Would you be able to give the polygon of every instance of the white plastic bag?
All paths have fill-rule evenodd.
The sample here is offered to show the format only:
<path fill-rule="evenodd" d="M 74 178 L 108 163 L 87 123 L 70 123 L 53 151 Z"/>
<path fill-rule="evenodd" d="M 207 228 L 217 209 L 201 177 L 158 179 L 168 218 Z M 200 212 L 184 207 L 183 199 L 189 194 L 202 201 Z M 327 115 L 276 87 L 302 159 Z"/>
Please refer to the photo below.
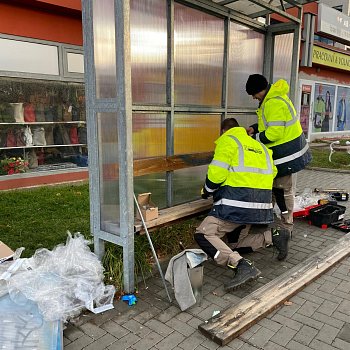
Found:
<path fill-rule="evenodd" d="M 8 280 L 8 289 L 12 300 L 20 305 L 26 298 L 36 302 L 44 319 L 49 321 L 60 320 L 65 321 L 70 318 L 76 316 L 85 308 L 87 308 L 94 312 L 98 312 L 95 307 L 105 310 L 113 308 L 113 300 L 115 292 L 114 286 L 105 286 L 103 283 L 103 267 L 97 256 L 91 252 L 88 246 L 88 241 L 79 233 L 73 237 L 69 232 L 66 245 L 58 245 L 51 251 L 44 249 L 40 249 L 36 251 L 32 258 L 27 259 L 26 263 L 24 264 L 26 268 L 19 271 Z"/>

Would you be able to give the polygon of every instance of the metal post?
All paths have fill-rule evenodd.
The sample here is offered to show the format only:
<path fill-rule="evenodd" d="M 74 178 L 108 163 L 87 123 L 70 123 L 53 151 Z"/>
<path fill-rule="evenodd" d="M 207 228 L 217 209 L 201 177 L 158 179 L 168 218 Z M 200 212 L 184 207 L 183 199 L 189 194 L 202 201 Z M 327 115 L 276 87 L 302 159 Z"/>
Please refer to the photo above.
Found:
<path fill-rule="evenodd" d="M 130 4 L 129 0 L 115 0 L 115 27 L 116 49 L 116 75 L 117 97 L 117 116 L 118 138 L 119 170 L 120 228 L 121 236 L 123 240 L 123 261 L 124 283 L 124 290 L 128 293 L 134 293 L 134 216 L 133 193 L 133 162 L 132 139 L 132 108 L 131 85 L 131 68 L 130 45 Z"/>
<path fill-rule="evenodd" d="M 167 81 L 166 90 L 167 104 L 172 109 L 167 113 L 166 128 L 166 155 L 170 156 L 174 155 L 174 109 L 175 105 L 174 96 L 175 92 L 174 91 L 174 0 L 168 0 L 167 7 L 167 32 L 168 36 L 167 43 Z M 168 207 L 173 206 L 173 172 L 166 172 L 167 195 L 166 202 Z"/>

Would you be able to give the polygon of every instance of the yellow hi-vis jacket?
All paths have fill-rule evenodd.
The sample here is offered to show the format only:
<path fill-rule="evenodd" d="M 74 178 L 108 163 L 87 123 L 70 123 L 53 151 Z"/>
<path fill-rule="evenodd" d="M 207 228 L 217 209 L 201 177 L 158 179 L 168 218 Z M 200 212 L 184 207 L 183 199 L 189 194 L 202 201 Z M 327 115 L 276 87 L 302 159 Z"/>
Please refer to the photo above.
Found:
<path fill-rule="evenodd" d="M 214 203 L 210 215 L 229 221 L 236 223 L 249 224 L 258 224 L 269 223 L 273 221 L 272 195 L 272 188 L 273 180 L 277 172 L 276 168 L 273 164 L 272 153 L 267 147 L 248 136 L 245 129 L 241 127 L 235 127 L 227 131 L 216 140 L 216 145 L 214 157 L 208 168 L 207 176 L 204 187 L 204 191 L 213 195 Z"/>
<path fill-rule="evenodd" d="M 286 81 L 281 79 L 271 86 L 256 112 L 258 116 L 258 133 L 254 134 L 255 139 L 266 145 L 273 153 L 274 164 L 277 166 L 278 172 L 277 176 L 279 177 L 300 171 L 311 161 L 312 157 L 295 109 L 292 103 L 287 95 L 289 91 L 289 87 Z"/>

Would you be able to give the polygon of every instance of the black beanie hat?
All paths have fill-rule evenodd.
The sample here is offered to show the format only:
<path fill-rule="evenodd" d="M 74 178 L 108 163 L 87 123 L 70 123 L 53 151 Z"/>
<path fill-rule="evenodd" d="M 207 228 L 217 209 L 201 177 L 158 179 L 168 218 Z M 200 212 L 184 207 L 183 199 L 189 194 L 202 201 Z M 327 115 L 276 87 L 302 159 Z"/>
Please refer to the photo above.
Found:
<path fill-rule="evenodd" d="M 249 95 L 255 95 L 255 94 L 260 92 L 268 87 L 268 83 L 266 79 L 263 75 L 259 74 L 254 74 L 250 75 L 246 83 L 246 91 L 248 94 Z"/>

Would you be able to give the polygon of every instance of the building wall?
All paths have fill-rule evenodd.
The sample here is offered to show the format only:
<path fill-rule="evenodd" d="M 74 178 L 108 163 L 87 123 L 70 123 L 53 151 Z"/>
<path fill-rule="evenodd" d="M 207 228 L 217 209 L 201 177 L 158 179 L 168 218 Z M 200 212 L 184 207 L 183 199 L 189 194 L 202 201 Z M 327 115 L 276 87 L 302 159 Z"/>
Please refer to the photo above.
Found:
<path fill-rule="evenodd" d="M 329 7 L 333 7 L 342 5 L 343 7 L 343 8 L 342 12 L 348 15 L 350 14 L 349 9 L 350 11 L 350 1 L 348 0 L 320 0 L 319 3 L 322 3 L 328 5 Z"/>
<path fill-rule="evenodd" d="M 47 3 L 55 3 L 60 1 L 27 1 L 25 5 L 19 5 L 16 1 L 3 3 L 0 3 L 0 33 L 38 39 L 77 45 L 82 45 L 82 31 L 81 12 L 77 5 L 77 1 L 65 1 L 66 3 L 70 3 L 69 7 L 59 7 L 51 5 L 48 7 Z M 39 8 L 36 3 L 39 3 Z M 60 0 L 61 3 L 65 2 Z M 31 5 L 36 4 L 37 6 Z"/>

